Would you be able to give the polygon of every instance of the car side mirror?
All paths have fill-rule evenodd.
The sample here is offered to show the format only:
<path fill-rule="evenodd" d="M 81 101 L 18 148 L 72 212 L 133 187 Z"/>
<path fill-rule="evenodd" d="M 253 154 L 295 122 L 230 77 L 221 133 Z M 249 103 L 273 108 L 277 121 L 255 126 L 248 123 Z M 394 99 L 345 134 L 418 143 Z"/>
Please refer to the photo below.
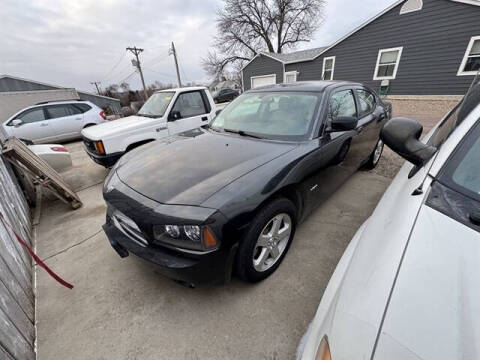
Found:
<path fill-rule="evenodd" d="M 437 148 L 426 144 L 419 140 L 424 128 L 418 121 L 406 118 L 397 117 L 388 121 L 381 131 L 380 136 L 381 140 L 396 153 L 408 161 L 416 166 L 423 166 L 429 161 L 436 152 Z"/>
<path fill-rule="evenodd" d="M 168 121 L 175 121 L 181 119 L 181 113 L 178 111 L 171 111 L 169 117 L 168 116 Z"/>
<path fill-rule="evenodd" d="M 345 116 L 339 116 L 341 117 L 336 117 L 331 120 L 330 128 L 330 132 L 345 131 L 353 130 L 357 127 L 358 122 L 357 118 L 353 117 Z"/>
<path fill-rule="evenodd" d="M 21 119 L 14 119 L 11 124 L 15 127 L 19 127 L 20 126 L 24 123 L 23 122 Z"/>

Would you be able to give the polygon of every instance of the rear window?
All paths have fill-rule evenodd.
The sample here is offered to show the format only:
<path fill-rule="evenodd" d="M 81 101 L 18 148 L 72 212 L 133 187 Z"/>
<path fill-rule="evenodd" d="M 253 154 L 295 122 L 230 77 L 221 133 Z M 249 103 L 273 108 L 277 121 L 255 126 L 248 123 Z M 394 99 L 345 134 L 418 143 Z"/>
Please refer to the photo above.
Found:
<path fill-rule="evenodd" d="M 78 108 L 83 114 L 93 108 L 87 104 L 83 103 L 78 103 L 76 104 L 72 104 L 73 107 Z"/>

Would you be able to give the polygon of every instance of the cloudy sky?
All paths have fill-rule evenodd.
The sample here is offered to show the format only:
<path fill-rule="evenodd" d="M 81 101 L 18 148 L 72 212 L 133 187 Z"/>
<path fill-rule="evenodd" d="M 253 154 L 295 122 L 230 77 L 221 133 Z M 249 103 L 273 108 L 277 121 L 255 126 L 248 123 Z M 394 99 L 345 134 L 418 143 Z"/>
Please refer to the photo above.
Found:
<path fill-rule="evenodd" d="M 171 40 L 175 42 L 181 66 L 181 77 L 187 81 L 207 82 L 207 78 L 201 67 L 201 59 L 207 52 L 215 32 L 215 11 L 221 4 L 221 0 L 81 0 L 77 1 L 33 0 L 2 0 L 0 15 L 2 22 L 0 26 L 0 74 L 7 74 L 62 86 L 92 91 L 91 81 L 102 81 L 102 87 L 112 83 L 129 82 L 134 89 L 140 86 L 139 78 L 130 62 L 133 56 L 125 51 L 125 47 L 134 45 L 146 49 L 141 55 L 147 85 L 157 80 L 166 83 L 175 81 L 175 70 L 172 57 L 167 55 Z M 300 45 L 298 49 L 321 46 L 330 44 L 394 2 L 396 0 L 327 0 L 324 23 L 311 42 Z"/>

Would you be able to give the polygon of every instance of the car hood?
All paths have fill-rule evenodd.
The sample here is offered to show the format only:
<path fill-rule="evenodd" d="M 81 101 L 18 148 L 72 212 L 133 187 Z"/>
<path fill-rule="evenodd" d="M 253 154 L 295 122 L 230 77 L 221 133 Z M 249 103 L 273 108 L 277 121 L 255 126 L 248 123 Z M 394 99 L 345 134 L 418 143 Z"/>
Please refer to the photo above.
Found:
<path fill-rule="evenodd" d="M 421 210 L 411 236 L 386 315 L 375 358 L 384 359 L 480 359 L 480 323 L 478 319 L 480 315 L 480 273 L 478 269 L 480 261 L 480 234 L 475 230 L 429 207 L 424 205 Z M 399 353 L 403 356 L 393 356 Z"/>
<path fill-rule="evenodd" d="M 182 134 L 157 141 L 141 148 L 132 155 L 128 154 L 120 163 L 117 172 L 122 182 L 143 195 L 158 202 L 166 204 L 200 205 L 216 192 L 245 174 L 295 148 L 296 144 L 266 141 L 242 137 L 235 135 L 220 134 L 196 129 Z"/>
<path fill-rule="evenodd" d="M 91 140 L 101 140 L 106 137 L 120 133 L 124 133 L 132 130 L 137 129 L 142 126 L 151 124 L 155 122 L 161 122 L 161 119 L 156 119 L 138 116 L 129 116 L 121 119 L 105 122 L 101 124 L 89 127 L 82 130 L 82 136 L 83 136 Z"/>

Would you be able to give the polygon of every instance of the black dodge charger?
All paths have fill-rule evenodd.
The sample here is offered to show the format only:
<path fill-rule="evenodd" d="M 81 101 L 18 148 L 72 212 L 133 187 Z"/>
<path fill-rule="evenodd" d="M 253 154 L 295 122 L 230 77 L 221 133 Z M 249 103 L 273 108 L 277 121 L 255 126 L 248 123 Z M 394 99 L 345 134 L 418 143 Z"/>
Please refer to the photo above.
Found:
<path fill-rule="evenodd" d="M 104 195 L 108 208 L 104 229 L 113 247 L 122 258 L 131 253 L 157 265 L 159 272 L 175 280 L 190 284 L 222 284 L 229 280 L 233 271 L 246 281 L 255 282 L 265 279 L 277 269 L 287 252 L 294 237 L 296 227 L 319 203 L 330 195 L 352 174 L 361 167 L 372 168 L 378 164 L 384 145 L 379 139 L 380 130 L 391 114 L 391 105 L 383 102 L 373 91 L 361 84 L 346 82 L 323 81 L 270 86 L 249 91 L 239 97 L 224 109 L 209 125 L 143 146 L 124 156 L 111 171 L 105 182 Z"/>

